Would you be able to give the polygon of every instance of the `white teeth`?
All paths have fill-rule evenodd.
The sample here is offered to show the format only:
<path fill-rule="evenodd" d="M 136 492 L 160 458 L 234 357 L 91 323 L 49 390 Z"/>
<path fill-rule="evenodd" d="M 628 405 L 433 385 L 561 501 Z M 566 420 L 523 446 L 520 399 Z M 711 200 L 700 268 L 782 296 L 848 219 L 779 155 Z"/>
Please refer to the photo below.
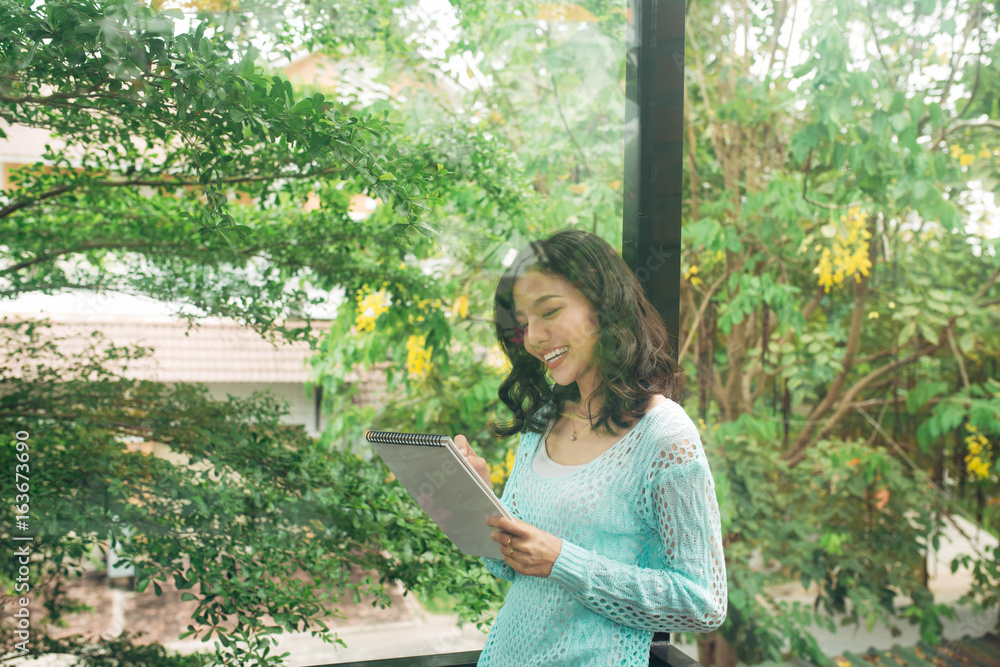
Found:
<path fill-rule="evenodd" d="M 565 346 L 554 350 L 545 356 L 545 361 L 550 362 L 554 359 L 562 355 L 567 351 L 568 351 L 568 347 Z"/>

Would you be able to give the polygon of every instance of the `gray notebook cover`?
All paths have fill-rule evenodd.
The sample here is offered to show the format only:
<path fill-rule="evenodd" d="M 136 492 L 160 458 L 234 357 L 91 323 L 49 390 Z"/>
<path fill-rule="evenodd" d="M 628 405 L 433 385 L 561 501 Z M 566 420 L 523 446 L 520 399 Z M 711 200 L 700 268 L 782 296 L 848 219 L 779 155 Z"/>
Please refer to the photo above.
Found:
<path fill-rule="evenodd" d="M 490 536 L 494 529 L 485 524 L 489 516 L 511 516 L 489 488 L 461 455 L 451 437 L 440 435 L 414 434 L 380 431 L 368 431 L 366 438 L 403 486 L 419 505 L 463 553 L 474 556 L 502 557 L 497 543 L 491 540 Z"/>

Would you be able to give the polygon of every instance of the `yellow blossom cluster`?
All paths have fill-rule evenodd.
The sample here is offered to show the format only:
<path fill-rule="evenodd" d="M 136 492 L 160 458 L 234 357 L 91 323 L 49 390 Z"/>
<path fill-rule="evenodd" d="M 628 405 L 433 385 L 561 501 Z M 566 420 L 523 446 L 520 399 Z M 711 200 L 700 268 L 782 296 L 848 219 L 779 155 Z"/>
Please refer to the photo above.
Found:
<path fill-rule="evenodd" d="M 416 314 L 410 313 L 408 316 L 408 322 L 412 324 L 418 322 L 424 322 L 427 318 L 426 313 L 431 310 L 443 311 L 445 308 L 441 299 L 422 299 L 415 304 Z M 455 300 L 447 311 L 450 312 L 451 316 L 463 319 L 468 316 L 469 308 L 469 298 L 463 294 Z"/>
<path fill-rule="evenodd" d="M 588 10 L 577 4 L 567 3 L 549 3 L 540 5 L 535 19 L 539 20 L 595 23 L 599 20 Z"/>
<path fill-rule="evenodd" d="M 508 478 L 513 467 L 516 455 L 516 448 L 511 448 L 506 454 L 504 462 L 494 466 L 490 466 L 490 475 L 491 481 L 494 486 L 498 486 L 504 483 Z"/>
<path fill-rule="evenodd" d="M 988 442 L 985 436 L 975 426 L 967 425 L 966 427 L 970 434 L 965 439 L 968 452 L 965 457 L 965 461 L 967 469 L 970 474 L 974 479 L 979 480 L 985 479 L 989 473 L 989 465 L 988 456 L 985 461 L 983 455 Z"/>
<path fill-rule="evenodd" d="M 467 296 L 463 295 L 453 302 L 451 311 L 453 316 L 463 319 L 468 316 L 469 300 Z"/>
<path fill-rule="evenodd" d="M 430 361 L 431 357 L 431 351 L 425 347 L 426 343 L 426 336 L 422 336 L 410 335 L 406 343 L 407 355 L 406 368 L 410 379 L 421 381 L 426 378 L 432 366 Z"/>
<path fill-rule="evenodd" d="M 867 276 L 871 267 L 869 256 L 869 241 L 871 234 L 866 227 L 866 219 L 859 207 L 851 207 L 846 216 L 841 216 L 841 221 L 846 228 L 846 233 L 837 232 L 832 248 L 822 248 L 818 266 L 813 272 L 819 276 L 819 283 L 828 293 L 833 286 L 842 284 L 846 277 L 854 276 L 859 283 L 863 276 Z"/>
<path fill-rule="evenodd" d="M 1000 148 L 990 149 L 984 145 L 980 146 L 980 150 L 976 153 L 966 152 L 964 148 L 958 144 L 954 144 L 949 147 L 949 151 L 953 159 L 959 160 L 959 164 L 963 167 L 972 165 L 977 158 L 982 159 L 987 159 L 991 157 L 996 153 L 1000 153 Z"/>
<path fill-rule="evenodd" d="M 240 6 L 239 0 L 150 0 L 149 5 L 155 9 L 170 9 L 183 8 L 199 10 L 209 12 L 234 12 L 239 10 Z"/>
<path fill-rule="evenodd" d="M 428 310 L 432 304 L 434 309 L 441 309 L 442 303 L 440 299 L 436 299 L 432 301 L 429 299 L 423 299 L 416 303 L 416 310 L 421 311 L 421 314 L 414 315 L 412 313 L 408 315 L 408 322 L 412 324 L 416 322 L 424 322 L 426 318 L 423 312 Z"/>
<path fill-rule="evenodd" d="M 367 292 L 367 287 L 356 294 L 357 310 L 355 325 L 359 334 L 363 334 L 374 330 L 376 320 L 389 309 L 389 297 L 384 288 L 374 292 Z"/>
<path fill-rule="evenodd" d="M 698 287 L 702 283 L 702 279 L 697 276 L 699 269 L 697 265 L 693 265 L 684 273 L 684 279 L 689 281 L 693 287 Z"/>

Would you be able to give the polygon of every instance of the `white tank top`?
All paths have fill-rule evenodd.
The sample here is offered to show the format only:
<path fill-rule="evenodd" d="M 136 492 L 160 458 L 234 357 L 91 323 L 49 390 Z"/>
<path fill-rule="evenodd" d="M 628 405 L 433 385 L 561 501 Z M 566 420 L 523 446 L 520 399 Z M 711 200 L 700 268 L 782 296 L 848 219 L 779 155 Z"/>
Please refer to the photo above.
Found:
<path fill-rule="evenodd" d="M 554 478 L 567 476 L 582 468 L 587 464 L 566 465 L 555 462 L 549 456 L 547 452 L 546 443 L 547 437 L 555 420 L 553 420 L 549 425 L 542 436 L 535 456 L 532 463 L 532 470 L 538 475 L 544 477 Z"/>

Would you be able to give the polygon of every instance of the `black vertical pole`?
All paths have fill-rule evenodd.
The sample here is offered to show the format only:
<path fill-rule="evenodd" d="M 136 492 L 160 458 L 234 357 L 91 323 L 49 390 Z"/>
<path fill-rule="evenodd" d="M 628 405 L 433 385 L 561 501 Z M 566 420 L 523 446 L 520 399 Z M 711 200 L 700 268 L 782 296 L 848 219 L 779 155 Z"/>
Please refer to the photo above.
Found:
<path fill-rule="evenodd" d="M 623 227 L 623 257 L 637 276 L 651 302 L 663 318 L 676 356 L 679 331 L 679 313 L 683 137 L 684 54 L 685 2 L 681 0 L 629 0 L 628 12 L 627 49 L 625 192 Z"/>

